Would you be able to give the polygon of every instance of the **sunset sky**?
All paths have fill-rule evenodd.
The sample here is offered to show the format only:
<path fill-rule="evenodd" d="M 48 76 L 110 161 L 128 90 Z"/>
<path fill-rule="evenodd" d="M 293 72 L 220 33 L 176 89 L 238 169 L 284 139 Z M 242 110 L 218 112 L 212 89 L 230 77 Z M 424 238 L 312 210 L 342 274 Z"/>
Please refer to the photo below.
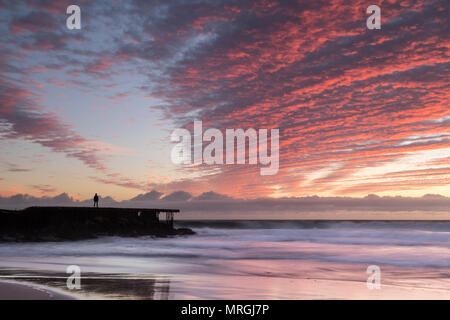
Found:
<path fill-rule="evenodd" d="M 303 0 L 299 1 L 101 1 L 0 1 L 0 196 L 22 193 L 38 196 L 52 196 L 65 192 L 77 199 L 90 198 L 95 192 L 122 200 L 154 189 L 165 194 L 180 190 L 196 195 L 209 191 L 240 198 L 323 196 L 363 197 L 368 194 L 418 197 L 427 194 L 450 196 L 450 0 L 388 1 Z M 259 165 L 183 166 L 172 164 L 170 134 L 175 128 L 191 128 L 194 120 L 202 120 L 204 128 L 280 129 L 280 168 L 277 175 L 261 177 Z M 371 3 L 381 7 L 382 30 L 368 30 L 366 9 Z M 66 9 L 72 3 L 81 7 L 81 30 L 68 30 Z"/>

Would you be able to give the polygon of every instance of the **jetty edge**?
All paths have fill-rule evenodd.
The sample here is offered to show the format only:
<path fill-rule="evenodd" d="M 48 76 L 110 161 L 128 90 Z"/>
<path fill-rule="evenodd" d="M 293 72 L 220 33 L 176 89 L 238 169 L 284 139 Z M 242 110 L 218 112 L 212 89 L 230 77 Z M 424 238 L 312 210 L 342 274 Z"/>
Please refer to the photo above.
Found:
<path fill-rule="evenodd" d="M 127 237 L 150 236 L 161 237 L 196 234 L 189 228 L 174 228 L 174 214 L 181 211 L 177 209 L 120 208 L 68 207 L 42 207 L 34 206 L 19 210 L 6 210 L 0 209 L 0 242 L 31 242 L 54 241 L 68 241 L 90 239 L 105 236 L 116 236 Z M 166 216 L 160 219 L 161 214 Z"/>

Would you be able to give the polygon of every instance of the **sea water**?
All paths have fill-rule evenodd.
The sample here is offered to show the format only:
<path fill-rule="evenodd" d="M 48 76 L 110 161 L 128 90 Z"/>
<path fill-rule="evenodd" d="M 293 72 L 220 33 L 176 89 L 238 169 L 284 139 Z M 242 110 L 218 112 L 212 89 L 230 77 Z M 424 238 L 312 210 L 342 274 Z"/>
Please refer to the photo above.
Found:
<path fill-rule="evenodd" d="M 0 243 L 0 267 L 5 268 L 64 272 L 69 265 L 79 265 L 83 273 L 132 275 L 162 279 L 171 286 L 166 291 L 165 298 L 240 299 L 352 298 L 358 292 L 365 293 L 366 268 L 371 265 L 380 266 L 385 288 L 436 290 L 450 298 L 450 221 L 255 221 L 235 220 L 231 221 L 177 221 L 177 227 L 188 227 L 196 231 L 197 235 L 166 238 L 141 237 L 135 238 L 105 237 L 91 240 L 68 242 L 18 243 Z"/>

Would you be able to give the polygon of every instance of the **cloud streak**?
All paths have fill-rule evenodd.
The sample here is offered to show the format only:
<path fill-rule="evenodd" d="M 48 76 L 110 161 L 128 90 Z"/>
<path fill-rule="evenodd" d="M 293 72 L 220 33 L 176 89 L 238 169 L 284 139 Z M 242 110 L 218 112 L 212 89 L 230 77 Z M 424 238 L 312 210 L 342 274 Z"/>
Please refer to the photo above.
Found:
<path fill-rule="evenodd" d="M 53 113 L 39 111 L 38 104 L 38 97 L 31 92 L 17 87 L 12 83 L 4 81 L 0 81 L 0 99 L 1 103 L 0 118 L 7 121 L 11 126 L 9 131 L 4 137 L 10 139 L 24 139 L 41 145 L 47 147 L 56 152 L 63 152 L 68 156 L 80 160 L 90 167 L 99 170 L 105 170 L 102 160 L 98 157 L 96 148 L 85 147 L 91 142 L 75 132 L 72 128 Z"/>

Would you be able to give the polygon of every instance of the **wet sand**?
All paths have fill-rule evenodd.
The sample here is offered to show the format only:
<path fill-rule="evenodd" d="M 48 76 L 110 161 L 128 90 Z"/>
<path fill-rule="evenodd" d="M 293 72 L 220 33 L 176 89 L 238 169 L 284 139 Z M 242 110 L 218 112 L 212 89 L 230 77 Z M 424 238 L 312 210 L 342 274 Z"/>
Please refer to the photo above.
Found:
<path fill-rule="evenodd" d="M 75 297 L 58 291 L 52 288 L 23 282 L 7 281 L 0 281 L 0 300 L 72 300 L 77 298 Z"/>
<path fill-rule="evenodd" d="M 330 299 L 383 300 L 450 299 L 450 280 L 448 276 L 448 268 L 419 268 L 383 266 L 382 271 L 382 283 L 380 289 L 368 289 L 367 284 L 366 265 L 352 264 L 335 264 L 331 268 L 329 264 L 313 262 L 305 262 L 296 265 L 284 274 L 274 274 L 280 267 L 268 261 L 263 270 L 256 271 L 255 261 L 243 260 L 238 262 L 241 270 L 248 269 L 246 275 L 233 273 L 233 269 L 229 274 L 214 275 L 182 274 L 169 276 L 120 274 L 85 273 L 81 281 L 82 290 L 68 290 L 65 283 L 66 275 L 50 271 L 38 270 L 0 269 L 0 279 L 12 279 L 20 282 L 24 281 L 28 284 L 4 282 L 0 280 L 0 299 L 72 299 L 76 297 L 80 299 L 113 299 L 154 300 L 179 299 L 184 300 L 221 299 L 289 299 L 305 300 Z M 294 269 L 301 272 L 291 273 Z"/>
<path fill-rule="evenodd" d="M 52 271 L 0 268 L 0 300 L 11 299 L 27 300 L 70 299 L 81 299 L 96 300 L 100 299 L 157 300 L 167 300 L 169 294 L 170 282 L 166 277 L 147 275 L 111 274 L 88 272 L 90 273 L 83 273 L 80 284 L 80 289 L 69 290 L 66 285 L 67 274 Z"/>

